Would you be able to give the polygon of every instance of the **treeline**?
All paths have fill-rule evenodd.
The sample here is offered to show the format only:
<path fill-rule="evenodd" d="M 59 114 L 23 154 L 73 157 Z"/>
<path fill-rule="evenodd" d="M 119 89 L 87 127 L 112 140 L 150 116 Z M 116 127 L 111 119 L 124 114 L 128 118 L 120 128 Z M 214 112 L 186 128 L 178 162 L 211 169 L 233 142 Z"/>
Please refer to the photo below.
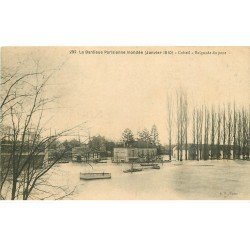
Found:
<path fill-rule="evenodd" d="M 91 136 L 86 144 L 86 141 L 82 142 L 79 138 L 77 139 L 66 140 L 62 141 L 56 140 L 50 145 L 49 150 L 50 148 L 50 153 L 53 157 L 57 155 L 60 151 L 64 150 L 64 159 L 69 161 L 72 157 L 72 149 L 76 147 L 84 147 L 93 152 L 98 152 L 104 157 L 113 156 L 113 149 L 116 147 L 124 146 L 126 147 L 131 146 L 135 141 L 139 141 L 146 144 L 149 148 L 151 145 L 156 146 L 159 153 L 162 149 L 159 140 L 159 134 L 156 125 L 153 125 L 150 131 L 146 128 L 138 132 L 136 137 L 133 133 L 132 130 L 128 128 L 124 130 L 121 136 L 121 141 L 114 141 L 107 138 L 101 135 Z"/>
<path fill-rule="evenodd" d="M 50 150 L 54 150 L 55 154 L 59 148 L 63 147 L 66 153 L 65 154 L 64 158 L 71 159 L 72 157 L 72 149 L 76 147 L 87 147 L 91 152 L 97 151 L 103 156 L 112 156 L 113 150 L 113 148 L 117 146 L 117 143 L 104 137 L 105 136 L 98 135 L 90 138 L 87 144 L 85 143 L 87 142 L 82 142 L 78 139 L 65 140 L 62 142 L 56 141 L 50 148 Z"/>
<path fill-rule="evenodd" d="M 123 145 L 128 146 L 132 143 L 136 141 L 140 141 L 145 143 L 155 145 L 153 146 L 158 146 L 160 145 L 159 136 L 158 130 L 155 124 L 151 127 L 151 130 L 149 130 L 146 128 L 145 128 L 142 130 L 137 132 L 137 136 L 135 135 L 134 134 L 131 129 L 127 128 L 123 131 L 121 141 L 125 144 Z"/>
<path fill-rule="evenodd" d="M 176 145 L 177 155 L 177 159 L 181 161 L 189 159 L 203 160 L 214 159 L 238 159 L 249 160 L 250 113 L 250 109 L 245 107 L 239 107 L 234 103 L 230 103 L 220 106 L 210 106 L 204 105 L 193 107 L 189 107 L 187 93 L 183 91 L 179 91 L 173 99 L 173 95 L 169 95 L 167 101 L 167 117 L 168 139 L 171 152 Z M 176 136 L 175 144 L 171 140 Z"/>
<path fill-rule="evenodd" d="M 137 147 L 146 147 L 144 148 L 150 147 L 154 147 L 157 149 L 157 153 L 158 155 L 165 154 L 166 152 L 166 148 L 162 145 L 161 144 L 159 138 L 159 133 L 156 125 L 155 124 L 149 129 L 145 128 L 140 131 L 138 131 L 136 135 L 133 133 L 131 129 L 127 128 L 123 131 L 120 143 L 118 143 L 118 146 L 120 146 L 119 144 L 123 144 L 121 145 L 127 147 L 133 146 L 133 142 L 137 142 Z"/>

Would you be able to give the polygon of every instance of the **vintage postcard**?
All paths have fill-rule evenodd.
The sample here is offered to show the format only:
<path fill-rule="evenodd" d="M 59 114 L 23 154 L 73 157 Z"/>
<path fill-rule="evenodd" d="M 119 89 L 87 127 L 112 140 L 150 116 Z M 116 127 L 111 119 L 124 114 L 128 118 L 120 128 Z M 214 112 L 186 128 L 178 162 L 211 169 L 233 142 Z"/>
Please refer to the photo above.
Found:
<path fill-rule="evenodd" d="M 223 200 L 250 200 L 250 47 L 2 47 L 1 52 L 0 121 L 1 126 L 0 141 L 0 194 L 2 200 L 57 200 L 61 199 L 76 200 Z"/>

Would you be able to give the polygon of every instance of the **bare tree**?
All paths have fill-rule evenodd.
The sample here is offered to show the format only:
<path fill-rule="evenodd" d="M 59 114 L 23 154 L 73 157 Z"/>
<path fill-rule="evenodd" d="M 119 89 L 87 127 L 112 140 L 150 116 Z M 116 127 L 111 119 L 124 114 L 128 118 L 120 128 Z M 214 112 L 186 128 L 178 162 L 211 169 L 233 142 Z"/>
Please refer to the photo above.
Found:
<path fill-rule="evenodd" d="M 185 91 L 184 95 L 183 114 L 184 130 L 185 149 L 185 160 L 188 160 L 188 126 L 189 122 L 188 115 L 188 105 L 187 94 Z"/>
<path fill-rule="evenodd" d="M 231 150 L 232 134 L 233 134 L 232 131 L 233 127 L 232 120 L 232 113 L 231 106 L 232 105 L 228 104 L 228 111 L 227 109 L 228 113 L 227 115 L 228 117 L 227 127 L 228 135 L 227 152 L 227 159 L 230 159 L 231 157 Z"/>
<path fill-rule="evenodd" d="M 237 123 L 237 115 L 236 110 L 235 103 L 234 101 L 233 117 L 233 159 L 236 159 L 236 155 L 237 145 L 236 139 Z"/>
<path fill-rule="evenodd" d="M 238 123 L 237 121 L 238 126 L 236 127 L 238 127 L 237 132 L 237 158 L 240 159 L 242 154 L 242 115 L 240 111 L 236 112 L 238 113 Z"/>
<path fill-rule="evenodd" d="M 213 159 L 217 158 L 217 150 L 215 145 L 216 141 L 215 143 L 216 137 L 216 133 L 218 133 L 217 127 L 220 122 L 219 120 L 220 118 L 218 114 L 218 113 L 215 112 L 214 106 L 212 106 L 211 113 L 211 142 L 210 147 L 211 159 Z"/>
<path fill-rule="evenodd" d="M 217 160 L 220 159 L 221 155 L 221 144 L 220 146 L 221 142 L 221 115 L 220 106 L 217 114 L 217 139 L 216 154 L 216 158 Z"/>
<path fill-rule="evenodd" d="M 202 159 L 202 143 L 203 131 L 203 127 L 204 111 L 203 111 L 204 109 L 203 104 L 200 110 L 197 110 L 197 116 L 196 120 L 197 126 L 196 124 L 197 130 L 197 160 Z"/>
<path fill-rule="evenodd" d="M 168 135 L 169 151 L 169 158 L 171 161 L 172 151 L 172 133 L 173 117 L 173 102 L 171 94 L 168 94 L 167 97 L 167 125 Z"/>
<path fill-rule="evenodd" d="M 179 100 L 180 98 L 179 105 L 179 113 L 180 129 L 180 161 L 184 160 L 183 159 L 183 142 L 184 138 L 183 134 L 184 130 L 183 115 L 183 95 L 182 91 L 180 91 Z"/>
<path fill-rule="evenodd" d="M 225 104 L 223 107 L 223 114 L 222 118 L 223 122 L 223 159 L 226 159 L 227 157 L 226 142 L 227 136 L 226 121 L 226 115 Z"/>
<path fill-rule="evenodd" d="M 203 158 L 204 160 L 208 160 L 209 158 L 209 141 L 208 143 L 209 135 L 209 131 L 210 119 L 210 115 L 208 110 L 205 106 L 204 123 L 204 139 L 203 154 Z"/>
<path fill-rule="evenodd" d="M 248 158 L 249 160 L 249 115 L 248 117 L 249 112 L 245 111 L 247 110 L 243 108 L 242 111 L 242 151 L 243 159 L 247 160 Z"/>
<path fill-rule="evenodd" d="M 177 91 L 176 96 L 176 115 L 177 131 L 177 159 L 179 160 L 181 159 L 180 155 L 181 153 L 180 149 L 181 141 L 181 131 L 180 126 L 181 128 L 181 123 L 180 106 L 181 106 L 180 104 L 179 95 Z"/>
<path fill-rule="evenodd" d="M 193 146 L 192 159 L 197 159 L 196 141 L 197 132 L 196 127 L 196 110 L 194 107 L 192 114 L 192 130 Z"/>
<path fill-rule="evenodd" d="M 176 92 L 176 101 L 177 115 L 176 119 L 177 123 L 177 143 L 178 149 L 177 147 L 178 153 L 178 160 L 182 161 L 183 159 L 183 151 L 185 148 L 185 159 L 187 159 L 187 148 L 188 146 L 187 141 L 188 135 L 187 131 L 188 127 L 188 109 L 187 96 L 186 92 L 181 89 L 180 90 Z"/>
<path fill-rule="evenodd" d="M 41 179 L 45 183 L 46 176 L 52 168 L 64 155 L 65 151 L 63 147 L 59 147 L 57 157 L 50 159 L 47 157 L 50 146 L 55 140 L 59 140 L 63 136 L 72 132 L 76 127 L 59 132 L 55 136 L 46 135 L 46 130 L 44 112 L 49 108 L 49 104 L 55 100 L 55 96 L 49 97 L 46 91 L 48 81 L 50 80 L 56 70 L 40 70 L 39 62 L 34 60 L 35 64 L 31 72 L 26 73 L 21 69 L 25 69 L 25 65 L 20 69 L 13 72 L 6 70 L 2 70 L 2 82 L 1 86 L 4 94 L 1 100 L 1 126 L 6 123 L 10 128 L 7 140 L 1 135 L 1 173 L 0 192 L 2 198 L 11 199 L 29 199 L 38 187 L 39 182 L 41 186 Z"/>
<path fill-rule="evenodd" d="M 217 110 L 213 105 L 210 110 L 206 105 L 196 106 L 192 109 L 192 117 L 191 122 L 188 119 L 189 115 L 188 106 L 187 95 L 185 91 L 179 89 L 176 93 L 176 110 L 174 118 L 176 125 L 173 129 L 172 122 L 172 110 L 171 98 L 168 96 L 167 109 L 168 119 L 167 123 L 169 144 L 172 146 L 172 134 L 176 134 L 176 141 L 177 159 L 181 161 L 183 160 L 185 151 L 185 159 L 188 160 L 188 154 L 189 152 L 192 159 L 202 160 L 213 159 L 231 159 L 233 153 L 233 159 L 249 159 L 250 151 L 249 147 L 250 141 L 250 108 L 248 111 L 246 107 L 236 108 L 235 102 L 232 109 L 232 103 L 224 104 L 222 108 L 218 105 Z M 188 152 L 188 137 L 191 136 L 192 146 L 191 151 Z M 189 121 L 193 131 L 188 131 Z"/>
<path fill-rule="evenodd" d="M 199 153 L 199 139 L 200 133 L 199 133 L 200 131 L 199 126 L 200 116 L 200 112 L 197 108 L 196 111 L 196 152 L 197 150 L 196 155 L 197 155 L 196 159 L 198 160 L 200 159 L 199 156 L 200 156 Z"/>

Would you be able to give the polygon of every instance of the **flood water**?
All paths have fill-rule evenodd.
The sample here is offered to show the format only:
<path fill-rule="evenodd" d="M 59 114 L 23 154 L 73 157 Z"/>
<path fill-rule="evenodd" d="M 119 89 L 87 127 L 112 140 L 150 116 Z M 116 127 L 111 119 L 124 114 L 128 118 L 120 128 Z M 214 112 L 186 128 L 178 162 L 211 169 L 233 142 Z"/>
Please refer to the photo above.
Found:
<path fill-rule="evenodd" d="M 160 164 L 161 169 L 145 169 L 140 172 L 128 173 L 124 173 L 123 170 L 130 168 L 131 164 L 114 164 L 109 159 L 107 163 L 91 164 L 93 168 L 87 164 L 83 163 L 73 163 L 59 164 L 53 171 L 51 175 L 51 180 L 54 184 L 67 186 L 70 188 L 75 188 L 74 194 L 64 199 L 192 199 L 250 199 L 250 161 L 237 161 L 227 160 L 199 161 L 175 162 Z M 80 180 L 80 172 L 107 172 L 111 173 L 112 179 L 94 180 Z"/>

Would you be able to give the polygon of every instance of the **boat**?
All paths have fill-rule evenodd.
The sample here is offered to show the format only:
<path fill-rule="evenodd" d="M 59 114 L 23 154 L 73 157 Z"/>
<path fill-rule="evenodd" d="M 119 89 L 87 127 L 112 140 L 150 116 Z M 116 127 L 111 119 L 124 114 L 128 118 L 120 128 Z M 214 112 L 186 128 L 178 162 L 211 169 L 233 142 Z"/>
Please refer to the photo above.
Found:
<path fill-rule="evenodd" d="M 123 170 L 124 173 L 130 173 L 142 171 L 142 168 L 134 168 L 134 161 L 137 159 L 133 159 L 131 166 L 131 168 L 126 170 Z"/>
<path fill-rule="evenodd" d="M 163 160 L 163 163 L 170 163 L 172 161 L 170 160 Z"/>
<path fill-rule="evenodd" d="M 111 179 L 111 173 L 107 173 L 104 172 L 100 173 L 80 173 L 80 179 L 87 180 L 105 179 Z"/>
<path fill-rule="evenodd" d="M 132 168 L 130 169 L 125 170 L 122 172 L 126 173 L 129 173 L 142 171 L 142 168 Z"/>
<path fill-rule="evenodd" d="M 152 166 L 152 169 L 160 169 L 160 167 L 157 163 L 156 165 Z"/>
<path fill-rule="evenodd" d="M 146 169 L 160 169 L 160 166 L 156 163 L 141 163 L 143 164 L 139 164 L 143 167 L 150 167 Z"/>

